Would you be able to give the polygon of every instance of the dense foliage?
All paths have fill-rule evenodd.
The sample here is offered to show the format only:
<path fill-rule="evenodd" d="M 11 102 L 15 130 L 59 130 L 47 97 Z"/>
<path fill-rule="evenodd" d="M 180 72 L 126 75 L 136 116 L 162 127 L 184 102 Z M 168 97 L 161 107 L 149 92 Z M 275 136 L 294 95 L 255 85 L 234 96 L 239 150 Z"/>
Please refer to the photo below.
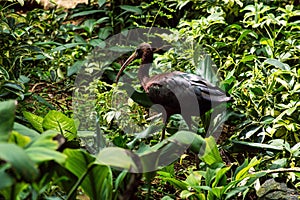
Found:
<path fill-rule="evenodd" d="M 300 175 L 300 141 L 299 137 L 300 125 L 300 6 L 298 1 L 291 1 L 189 0 L 173 0 L 145 2 L 139 1 L 90 1 L 88 5 L 79 5 L 75 8 L 67 10 L 60 8 L 26 10 L 22 5 L 24 0 L 0 2 L 0 199 L 131 199 L 135 198 L 164 199 L 290 199 L 299 197 Z M 227 114 L 218 116 L 216 124 L 226 121 L 218 142 L 212 137 L 205 137 L 209 113 L 197 121 L 200 125 L 196 133 L 177 129 L 183 123 L 180 116 L 173 116 L 167 127 L 168 138 L 159 143 L 162 122 L 148 112 L 149 103 L 137 81 L 133 88 L 120 84 L 114 84 L 115 77 L 126 55 L 120 57 L 105 68 L 101 77 L 88 85 L 83 84 L 81 89 L 95 93 L 93 112 L 71 102 L 77 91 L 75 78 L 84 69 L 97 71 L 102 65 L 92 52 L 100 52 L 107 47 L 111 36 L 137 28 L 158 27 L 167 29 L 171 33 L 158 35 L 160 39 L 173 45 L 171 49 L 156 53 L 152 73 L 177 70 L 200 74 L 229 93 L 235 100 L 227 106 Z M 171 156 L 169 151 L 177 142 L 184 144 L 194 140 L 188 152 L 184 153 L 174 162 L 154 172 L 146 172 L 150 165 L 158 167 L 160 163 L 149 163 L 144 157 L 158 151 L 162 151 L 160 158 Z M 92 120 L 85 124 L 80 124 L 74 115 L 76 109 L 90 112 Z M 130 66 L 131 70 L 127 77 L 134 77 L 139 65 L 138 60 Z M 147 174 L 129 173 L 137 169 L 136 158 Z M 111 48 L 118 52 L 129 52 L 127 48 L 116 46 Z M 203 71 L 206 67 L 216 69 L 217 79 L 212 71 Z M 131 99 L 125 98 L 129 90 L 135 92 Z M 127 124 L 138 124 L 134 126 L 128 134 Z M 129 150 L 135 151 L 137 155 L 131 155 Z M 124 158 L 121 163 L 120 154 Z M 122 171 L 115 168 L 128 169 Z"/>

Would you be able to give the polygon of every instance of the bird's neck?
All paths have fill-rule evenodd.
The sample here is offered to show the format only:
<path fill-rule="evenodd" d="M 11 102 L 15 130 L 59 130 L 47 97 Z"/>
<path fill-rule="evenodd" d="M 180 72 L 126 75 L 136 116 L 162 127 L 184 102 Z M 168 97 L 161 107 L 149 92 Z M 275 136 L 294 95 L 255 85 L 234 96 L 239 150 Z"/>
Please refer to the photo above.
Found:
<path fill-rule="evenodd" d="M 140 81 L 140 82 L 144 89 L 145 89 L 147 81 L 148 81 L 149 77 L 149 72 L 151 64 L 149 63 L 147 64 L 142 64 L 140 68 L 139 69 L 138 73 L 138 77 Z"/>
<path fill-rule="evenodd" d="M 142 60 L 140 68 L 139 67 L 138 77 L 144 89 L 146 88 L 146 85 L 149 78 L 149 72 L 151 65 L 153 61 L 153 53 L 149 51 L 150 52 L 145 52 L 142 57 Z"/>

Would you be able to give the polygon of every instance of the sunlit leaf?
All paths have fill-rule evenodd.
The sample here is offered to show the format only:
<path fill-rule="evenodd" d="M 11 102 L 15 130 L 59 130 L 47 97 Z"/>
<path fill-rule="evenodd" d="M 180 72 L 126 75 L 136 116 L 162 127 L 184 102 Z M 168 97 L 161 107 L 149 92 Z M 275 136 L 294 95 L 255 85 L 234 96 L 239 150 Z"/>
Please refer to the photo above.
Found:
<path fill-rule="evenodd" d="M 205 138 L 205 144 L 202 149 L 203 152 L 200 152 L 200 159 L 202 160 L 209 165 L 212 165 L 216 163 L 221 163 L 223 162 L 216 144 L 215 139 L 211 136 L 207 138 Z"/>
<path fill-rule="evenodd" d="M 39 116 L 29 112 L 25 111 L 23 113 L 24 116 L 35 129 L 41 133 L 42 131 L 43 133 L 43 128 L 42 124 L 43 122 L 43 118 Z"/>
<path fill-rule="evenodd" d="M 248 165 L 243 168 L 236 174 L 235 179 L 237 180 L 245 178 L 249 175 L 249 169 L 260 163 L 260 160 L 256 160 L 258 159 L 256 157 L 252 158 L 252 159 Z"/>
<path fill-rule="evenodd" d="M 71 140 L 75 138 L 77 134 L 77 132 L 74 120 L 70 118 L 69 118 L 62 113 L 57 111 L 51 110 L 44 118 L 43 123 L 43 127 L 46 129 L 53 129 L 59 131 L 63 136 L 69 140 Z"/>
<path fill-rule="evenodd" d="M 25 147 L 31 140 L 31 138 L 27 136 L 21 134 L 16 131 L 12 131 L 10 135 L 9 140 L 10 143 L 14 143 L 21 147 Z"/>

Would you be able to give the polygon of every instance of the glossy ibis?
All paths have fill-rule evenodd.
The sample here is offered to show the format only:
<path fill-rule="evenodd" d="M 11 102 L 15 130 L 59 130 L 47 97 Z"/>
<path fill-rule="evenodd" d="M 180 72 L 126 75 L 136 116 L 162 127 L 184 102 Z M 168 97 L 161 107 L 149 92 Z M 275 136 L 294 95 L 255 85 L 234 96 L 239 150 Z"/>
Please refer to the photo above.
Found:
<path fill-rule="evenodd" d="M 231 97 L 226 96 L 226 93 L 219 88 L 211 84 L 200 76 L 179 71 L 169 72 L 149 77 L 149 70 L 153 61 L 153 57 L 154 47 L 153 49 L 149 43 L 142 43 L 130 57 L 125 61 L 117 75 L 116 80 L 117 83 L 122 72 L 130 62 L 137 58 L 141 58 L 141 64 L 138 72 L 138 76 L 140 83 L 152 102 L 155 104 L 159 104 L 164 107 L 163 118 L 165 125 L 163 129 L 161 139 L 163 139 L 165 135 L 165 127 L 170 116 L 174 114 L 181 114 L 189 126 L 191 127 L 191 116 L 202 115 L 213 107 L 231 100 Z"/>

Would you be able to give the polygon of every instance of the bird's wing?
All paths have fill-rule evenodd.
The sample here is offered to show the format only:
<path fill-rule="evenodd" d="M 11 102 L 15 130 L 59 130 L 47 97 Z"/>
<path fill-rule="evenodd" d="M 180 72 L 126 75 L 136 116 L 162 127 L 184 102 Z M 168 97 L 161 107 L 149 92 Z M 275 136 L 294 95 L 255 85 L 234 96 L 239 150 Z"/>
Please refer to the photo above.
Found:
<path fill-rule="evenodd" d="M 205 103 L 206 101 L 220 103 L 229 101 L 231 98 L 226 96 L 226 93 L 217 87 L 213 85 L 201 77 L 196 75 L 175 71 L 177 72 L 166 73 L 154 76 L 150 78 L 147 84 L 145 89 L 149 96 L 151 100 L 155 103 L 173 104 L 177 103 L 175 97 L 179 98 L 188 99 L 186 98 L 196 97 L 199 102 Z"/>
<path fill-rule="evenodd" d="M 231 100 L 231 97 L 228 97 L 224 91 L 223 91 L 218 87 L 213 85 L 206 80 L 201 77 L 197 75 L 185 73 L 184 73 L 180 75 L 180 76 L 191 84 L 194 89 L 194 91 L 198 97 L 203 99 L 203 100 L 219 103 L 226 102 Z"/>

